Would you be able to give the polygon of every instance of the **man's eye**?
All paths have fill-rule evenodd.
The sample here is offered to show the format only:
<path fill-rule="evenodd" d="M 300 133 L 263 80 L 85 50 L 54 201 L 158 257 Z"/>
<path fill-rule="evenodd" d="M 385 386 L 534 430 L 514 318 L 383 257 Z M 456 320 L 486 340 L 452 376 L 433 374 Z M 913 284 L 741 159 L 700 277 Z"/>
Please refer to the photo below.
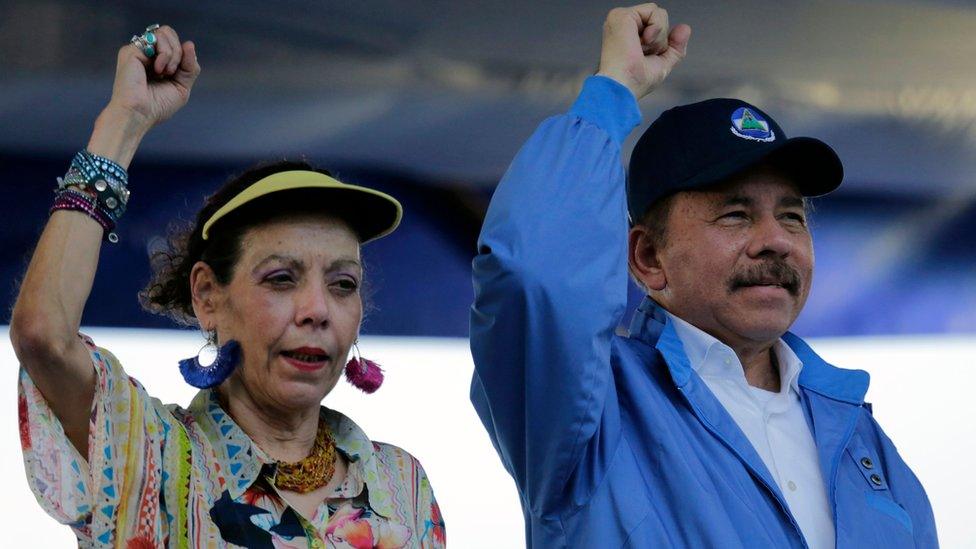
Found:
<path fill-rule="evenodd" d="M 796 222 L 801 224 L 805 224 L 806 220 L 804 216 L 797 213 L 788 213 L 784 215 L 788 220 Z"/>
<path fill-rule="evenodd" d="M 734 211 L 725 214 L 720 217 L 722 218 L 741 219 L 745 219 L 748 217 L 745 211 Z"/>

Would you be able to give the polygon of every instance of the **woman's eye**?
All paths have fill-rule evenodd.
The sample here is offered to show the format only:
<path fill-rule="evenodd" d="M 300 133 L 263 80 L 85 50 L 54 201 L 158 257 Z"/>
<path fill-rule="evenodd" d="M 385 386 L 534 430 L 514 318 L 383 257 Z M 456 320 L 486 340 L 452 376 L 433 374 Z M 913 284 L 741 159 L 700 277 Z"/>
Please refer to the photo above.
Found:
<path fill-rule="evenodd" d="M 339 290 L 346 292 L 355 292 L 358 288 L 358 284 L 355 280 L 349 279 L 338 279 L 334 284 Z"/>
<path fill-rule="evenodd" d="M 264 281 L 269 282 L 275 285 L 282 285 L 291 283 L 293 280 L 290 274 L 284 273 L 280 273 L 269 276 Z"/>

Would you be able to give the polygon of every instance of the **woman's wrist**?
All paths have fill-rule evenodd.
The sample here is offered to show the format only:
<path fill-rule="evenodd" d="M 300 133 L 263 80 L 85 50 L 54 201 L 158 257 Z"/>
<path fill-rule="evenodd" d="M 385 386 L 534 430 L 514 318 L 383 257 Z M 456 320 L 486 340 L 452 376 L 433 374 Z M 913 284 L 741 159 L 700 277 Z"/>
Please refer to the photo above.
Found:
<path fill-rule="evenodd" d="M 110 159 L 127 169 L 142 139 L 152 126 L 144 116 L 122 107 L 115 106 L 110 103 L 100 114 L 96 120 L 92 135 L 86 148 L 90 153 Z"/>

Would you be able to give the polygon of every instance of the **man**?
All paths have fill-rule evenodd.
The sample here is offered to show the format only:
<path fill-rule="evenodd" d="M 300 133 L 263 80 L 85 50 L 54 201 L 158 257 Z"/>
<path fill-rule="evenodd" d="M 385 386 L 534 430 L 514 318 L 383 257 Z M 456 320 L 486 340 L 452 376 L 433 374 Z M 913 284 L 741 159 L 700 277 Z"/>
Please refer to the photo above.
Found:
<path fill-rule="evenodd" d="M 684 55 L 691 28 L 681 24 L 669 32 L 666 11 L 652 4 L 611 11 L 606 21 L 599 74 L 588 79 L 570 113 L 546 120 L 522 148 L 492 199 L 473 266 L 476 297 L 471 316 L 471 344 L 476 366 L 471 398 L 520 494 L 530 547 L 933 547 L 938 545 L 933 516 L 924 490 L 873 418 L 864 398 L 869 375 L 828 365 L 788 329 L 801 310 L 810 289 L 814 260 L 804 197 L 827 193 L 841 184 L 842 166 L 828 145 L 811 138 L 787 139 L 780 127 L 760 109 L 737 100 L 712 100 L 667 111 L 648 129 L 635 148 L 626 187 L 618 147 L 641 119 L 636 101 L 660 84 Z M 632 320 L 629 337 L 614 335 L 626 302 L 627 268 L 649 294 Z"/>

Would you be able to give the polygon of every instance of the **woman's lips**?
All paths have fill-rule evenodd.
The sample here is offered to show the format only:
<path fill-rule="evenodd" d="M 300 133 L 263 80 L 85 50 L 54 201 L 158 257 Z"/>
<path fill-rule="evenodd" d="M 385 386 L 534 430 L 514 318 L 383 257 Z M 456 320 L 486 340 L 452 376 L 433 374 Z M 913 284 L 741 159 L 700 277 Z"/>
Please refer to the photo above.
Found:
<path fill-rule="evenodd" d="M 282 354 L 283 359 L 291 365 L 300 370 L 305 371 L 315 371 L 324 367 L 328 363 L 328 358 L 323 356 L 321 360 L 313 361 L 308 361 Z"/>
<path fill-rule="evenodd" d="M 330 357 L 324 350 L 314 347 L 302 347 L 285 351 L 280 354 L 290 364 L 296 368 L 303 371 L 314 371 L 320 369 L 326 365 Z"/>
<path fill-rule="evenodd" d="M 324 356 L 328 356 L 328 353 L 322 349 L 317 347 L 303 346 L 301 347 L 284 351 L 285 352 L 291 354 L 320 355 Z"/>

